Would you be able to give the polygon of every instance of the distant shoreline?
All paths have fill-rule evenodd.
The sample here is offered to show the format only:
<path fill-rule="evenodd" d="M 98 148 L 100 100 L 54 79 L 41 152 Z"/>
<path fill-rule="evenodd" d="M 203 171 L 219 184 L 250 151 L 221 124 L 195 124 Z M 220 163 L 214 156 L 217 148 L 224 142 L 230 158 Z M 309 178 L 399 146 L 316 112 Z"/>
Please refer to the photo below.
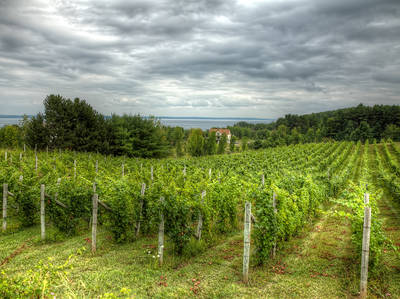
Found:
<path fill-rule="evenodd" d="M 237 120 L 239 121 L 243 120 L 243 121 L 247 120 L 262 121 L 273 121 L 276 119 L 270 118 L 264 118 L 244 117 L 209 117 L 189 116 L 146 116 L 140 115 L 143 117 L 147 118 L 154 117 L 158 119 L 174 119 L 191 120 L 189 119 L 198 120 L 203 120 L 201 119 L 208 120 Z M 0 118 L 23 118 L 24 115 L 0 115 Z M 112 116 L 108 115 L 105 115 L 106 118 L 110 118 Z M 27 115 L 28 117 L 32 117 L 34 115 Z"/>
<path fill-rule="evenodd" d="M 239 118 L 229 117 L 200 117 L 178 116 L 153 116 L 158 120 L 160 121 L 162 125 L 169 127 L 181 127 L 187 129 L 199 128 L 203 130 L 207 130 L 214 127 L 221 128 L 231 126 L 233 126 L 237 123 L 241 122 L 245 122 L 254 124 L 259 123 L 270 123 L 274 121 L 274 119 L 251 118 L 237 117 Z M 18 125 L 23 118 L 23 115 L 0 115 L 0 128 L 7 125 Z M 152 116 L 141 116 L 147 119 L 151 118 Z M 110 116 L 105 116 L 106 120 L 112 117 Z M 28 115 L 29 119 L 33 116 Z"/>

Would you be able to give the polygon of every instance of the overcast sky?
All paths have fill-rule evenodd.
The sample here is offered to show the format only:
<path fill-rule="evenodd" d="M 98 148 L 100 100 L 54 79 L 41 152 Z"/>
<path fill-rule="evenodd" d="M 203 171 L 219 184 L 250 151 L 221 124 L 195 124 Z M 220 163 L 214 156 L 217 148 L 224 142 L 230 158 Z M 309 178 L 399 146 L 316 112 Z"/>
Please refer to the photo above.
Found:
<path fill-rule="evenodd" d="M 359 104 L 400 104 L 400 0 L 243 0 L 235 1 L 213 0 L 174 0 L 166 1 L 140 0 L 81 0 L 77 1 L 55 0 L 0 0 L 0 114 L 32 114 L 42 110 L 42 100 L 49 94 L 60 94 L 69 98 L 79 97 L 86 100 L 100 113 L 136 113 L 161 116 L 217 116 L 274 118 L 289 113 L 301 114 L 352 106 Z"/>

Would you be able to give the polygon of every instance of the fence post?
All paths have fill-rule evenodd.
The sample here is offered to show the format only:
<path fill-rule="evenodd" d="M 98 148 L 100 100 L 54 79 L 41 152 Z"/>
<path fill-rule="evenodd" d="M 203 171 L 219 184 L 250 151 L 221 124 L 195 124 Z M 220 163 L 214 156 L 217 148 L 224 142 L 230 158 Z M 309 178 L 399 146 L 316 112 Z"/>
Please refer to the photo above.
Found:
<path fill-rule="evenodd" d="M 198 222 L 196 235 L 198 240 L 202 239 L 201 238 L 202 228 L 203 223 L 202 214 L 200 210 L 199 213 L 199 217 Z M 206 197 L 206 192 L 204 189 L 201 194 L 201 204 L 203 204 L 204 200 L 205 195 Z"/>
<path fill-rule="evenodd" d="M 276 198 L 277 196 L 275 192 L 273 194 L 273 203 L 274 217 L 276 218 L 277 211 L 276 204 Z M 276 251 L 277 241 L 275 240 L 273 248 L 273 257 L 274 259 L 276 255 Z"/>
<path fill-rule="evenodd" d="M 140 230 L 141 221 L 143 205 L 143 198 L 145 194 L 146 184 L 144 183 L 142 183 L 141 192 L 141 197 L 139 209 L 139 219 L 137 220 L 136 229 L 136 237 L 138 237 Z"/>
<path fill-rule="evenodd" d="M 209 172 L 209 178 L 211 181 L 212 174 L 212 170 L 210 167 Z"/>
<path fill-rule="evenodd" d="M 246 283 L 248 282 L 248 272 L 249 268 L 250 252 L 250 242 L 251 222 L 251 203 L 246 201 L 245 206 L 245 212 L 244 233 L 244 244 L 243 265 L 243 282 Z"/>
<path fill-rule="evenodd" d="M 98 160 L 96 160 L 95 171 L 97 175 L 98 172 Z"/>
<path fill-rule="evenodd" d="M 153 166 L 151 166 L 151 179 L 153 182 Z"/>
<path fill-rule="evenodd" d="M 266 175 L 262 174 L 261 181 L 262 187 L 264 187 L 265 183 L 265 176 Z"/>
<path fill-rule="evenodd" d="M 40 212 L 41 228 L 41 240 L 45 240 L 45 185 L 41 183 L 40 203 L 41 202 Z"/>
<path fill-rule="evenodd" d="M 161 267 L 163 263 L 163 259 L 164 241 L 164 215 L 162 211 L 162 207 L 161 206 L 160 215 L 159 233 L 158 236 L 158 252 L 159 264 Z M 160 198 L 161 205 L 163 205 L 164 201 L 164 199 L 165 198 L 161 197 Z"/>
<path fill-rule="evenodd" d="M 8 190 L 8 184 L 3 183 L 3 203 L 2 208 L 3 206 L 2 214 L 3 218 L 2 229 L 4 231 L 6 231 L 7 225 L 7 208 Z"/>
<path fill-rule="evenodd" d="M 95 193 L 93 196 L 93 204 L 92 223 L 92 253 L 95 253 L 96 251 L 97 233 L 97 223 L 98 205 L 98 194 Z"/>
<path fill-rule="evenodd" d="M 5 151 L 5 161 L 7 161 L 7 151 Z"/>
<path fill-rule="evenodd" d="M 37 173 L 38 165 L 38 160 L 36 152 L 35 154 L 35 170 Z"/>
<path fill-rule="evenodd" d="M 362 256 L 361 265 L 360 288 L 360 298 L 367 298 L 367 287 L 368 273 L 369 251 L 370 238 L 371 218 L 371 207 L 365 206 L 364 211 L 363 237 L 362 246 Z M 369 204 L 369 194 L 365 192 L 364 197 L 364 201 L 365 205 Z"/>
<path fill-rule="evenodd" d="M 122 163 L 122 177 L 124 177 L 124 163 Z"/>

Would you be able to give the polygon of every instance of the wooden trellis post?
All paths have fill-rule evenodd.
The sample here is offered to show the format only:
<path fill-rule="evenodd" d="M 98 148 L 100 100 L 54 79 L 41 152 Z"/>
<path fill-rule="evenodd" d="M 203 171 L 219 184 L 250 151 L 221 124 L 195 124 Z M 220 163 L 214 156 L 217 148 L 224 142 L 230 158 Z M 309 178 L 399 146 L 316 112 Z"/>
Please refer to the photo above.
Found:
<path fill-rule="evenodd" d="M 151 179 L 153 182 L 153 166 L 151 166 Z"/>
<path fill-rule="evenodd" d="M 98 194 L 95 193 L 93 196 L 93 204 L 92 223 L 92 251 L 93 253 L 96 252 L 97 230 L 97 223 L 98 205 Z"/>
<path fill-rule="evenodd" d="M 159 265 L 162 266 L 163 262 L 164 241 L 164 215 L 162 211 L 162 207 L 161 206 L 160 215 L 159 231 L 158 238 L 158 251 Z M 160 201 L 161 205 L 162 206 L 164 202 L 164 198 L 162 197 L 160 197 Z"/>
<path fill-rule="evenodd" d="M 243 282 L 246 283 L 248 282 L 249 260 L 250 260 L 250 243 L 251 223 L 251 203 L 246 201 L 245 206 L 245 212 L 244 233 L 244 244 L 243 265 Z"/>
<path fill-rule="evenodd" d="M 8 184 L 3 183 L 3 198 L 2 209 L 3 207 L 2 214 L 3 218 L 2 229 L 4 231 L 6 231 L 7 225 L 7 208 L 8 190 Z"/>
<path fill-rule="evenodd" d="M 369 202 L 369 194 L 365 192 L 364 197 L 364 202 L 366 206 L 364 208 L 364 218 L 363 231 L 362 254 L 361 266 L 360 285 L 360 298 L 367 298 L 367 286 L 368 274 L 369 252 L 370 237 L 371 219 L 371 207 L 368 206 Z"/>
<path fill-rule="evenodd" d="M 142 183 L 141 192 L 141 198 L 139 208 L 139 219 L 137 220 L 136 227 L 136 237 L 140 236 L 139 235 L 141 223 L 142 212 L 144 201 L 144 197 L 145 193 L 146 185 L 145 183 Z"/>
<path fill-rule="evenodd" d="M 275 192 L 273 194 L 273 204 L 274 216 L 276 219 L 277 214 L 276 201 L 277 196 Z M 276 251 L 277 241 L 275 240 L 273 248 L 273 257 L 274 259 L 276 255 Z"/>
<path fill-rule="evenodd" d="M 198 240 L 202 239 L 201 238 L 202 229 L 203 221 L 202 214 L 199 210 L 199 217 L 198 222 L 196 235 Z M 205 195 L 206 197 L 206 192 L 204 189 L 201 194 L 201 204 L 203 204 L 204 200 Z"/>
<path fill-rule="evenodd" d="M 261 179 L 261 184 L 263 188 L 265 184 L 265 176 L 266 175 L 262 174 Z"/>
<path fill-rule="evenodd" d="M 41 229 L 41 240 L 45 240 L 45 202 L 45 185 L 41 183 L 40 203 L 41 203 L 40 211 Z"/>

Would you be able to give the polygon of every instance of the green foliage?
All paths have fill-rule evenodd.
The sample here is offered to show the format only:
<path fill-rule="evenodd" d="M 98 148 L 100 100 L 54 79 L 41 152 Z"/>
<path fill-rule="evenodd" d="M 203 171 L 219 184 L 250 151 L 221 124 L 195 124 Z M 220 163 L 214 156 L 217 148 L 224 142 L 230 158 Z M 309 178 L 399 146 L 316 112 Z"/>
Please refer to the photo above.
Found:
<path fill-rule="evenodd" d="M 254 193 L 256 205 L 256 222 L 253 233 L 257 252 L 256 259 L 258 263 L 262 264 L 268 259 L 275 242 L 279 243 L 295 235 L 308 219 L 314 215 L 316 209 L 324 198 L 326 188 L 322 185 L 317 185 L 310 176 L 305 176 L 294 174 L 284 176 L 279 180 L 275 180 L 275 182 L 264 189 Z M 272 190 L 276 193 L 277 207 L 276 215 L 273 210 L 272 203 L 273 194 Z"/>
<path fill-rule="evenodd" d="M 288 144 L 296 144 L 302 142 L 320 142 L 327 139 L 354 141 L 360 140 L 363 142 L 374 139 L 390 138 L 393 140 L 400 140 L 400 105 L 394 105 L 392 106 L 386 105 L 365 106 L 361 104 L 355 107 L 302 115 L 289 114 L 277 119 L 276 121 L 266 124 L 257 124 L 242 122 L 237 123 L 233 126 L 229 127 L 232 133 L 240 138 L 245 137 L 255 139 L 264 140 L 264 147 L 273 147 Z"/>
<path fill-rule="evenodd" d="M 217 151 L 218 154 L 222 154 L 225 153 L 225 149 L 227 144 L 227 135 L 224 133 L 223 133 L 219 141 Z"/>
<path fill-rule="evenodd" d="M 144 118 L 139 115 L 125 115 L 121 116 L 113 115 L 109 122 L 112 128 L 114 139 L 114 143 L 112 146 L 112 152 L 117 155 L 126 155 L 130 157 L 158 158 L 167 156 L 169 153 L 169 147 L 165 133 L 159 121 L 153 118 Z"/>
<path fill-rule="evenodd" d="M 216 153 L 217 151 L 216 134 L 216 132 L 215 131 L 211 131 L 206 141 L 205 142 L 205 153 L 209 155 L 212 155 Z"/>
<path fill-rule="evenodd" d="M 39 113 L 31 119 L 27 126 L 26 138 L 27 144 L 28 145 L 29 145 L 33 148 L 37 147 L 39 149 L 45 149 L 46 147 L 49 143 L 50 138 L 49 133 L 48 126 L 45 125 L 45 118 L 43 114 Z"/>
<path fill-rule="evenodd" d="M 243 152 L 247 150 L 248 144 L 248 138 L 246 137 L 245 136 L 242 140 L 241 150 L 243 151 Z"/>
<path fill-rule="evenodd" d="M 136 186 L 125 179 L 121 179 L 117 180 L 113 180 L 111 184 L 104 185 L 100 184 L 99 187 L 100 200 L 104 200 L 110 207 L 113 211 L 104 211 L 104 222 L 113 235 L 114 240 L 117 242 L 123 242 L 132 239 L 135 222 L 139 216 L 136 210 L 139 204 L 140 198 L 140 190 Z M 103 209 L 103 207 L 99 206 L 99 210 Z"/>
<path fill-rule="evenodd" d="M 183 156 L 184 154 L 183 144 L 184 136 L 184 129 L 180 127 L 175 127 L 174 129 L 173 138 L 173 142 L 175 146 L 176 152 L 176 156 L 179 157 Z"/>
<path fill-rule="evenodd" d="M 24 298 L 50 298 L 50 296 L 55 296 L 55 288 L 60 280 L 66 279 L 65 270 L 71 269 L 70 262 L 74 257 L 74 255 L 70 255 L 67 261 L 63 264 L 58 266 L 52 263 L 52 258 L 46 264 L 42 261 L 32 270 L 25 272 L 23 276 L 12 277 L 8 275 L 3 271 L 0 272 L 0 297 L 5 299 Z"/>
<path fill-rule="evenodd" d="M 361 259 L 363 234 L 364 218 L 364 195 L 367 191 L 362 187 L 350 182 L 349 187 L 342 193 L 341 198 L 336 202 L 346 207 L 351 211 L 350 213 L 338 212 L 339 215 L 344 216 L 351 221 L 352 235 L 352 241 L 357 249 L 356 251 L 359 255 L 358 260 Z M 378 218 L 379 211 L 377 205 L 377 201 L 381 196 L 381 191 L 372 191 L 373 189 L 371 185 L 369 185 L 369 189 L 373 192 L 369 192 L 369 205 L 371 208 L 371 229 L 370 234 L 369 257 L 369 261 L 370 269 L 373 270 L 379 263 L 386 240 L 387 240 L 383 232 L 382 223 Z"/>
<path fill-rule="evenodd" d="M 232 154 L 235 150 L 235 144 L 237 140 L 236 136 L 234 136 L 232 135 L 229 146 L 230 153 L 231 152 Z"/>
<path fill-rule="evenodd" d="M 46 199 L 46 209 L 48 210 L 48 214 L 53 224 L 62 232 L 68 235 L 76 234 L 80 224 L 84 218 L 86 221 L 86 227 L 91 214 L 92 206 L 92 198 L 93 192 L 90 183 L 86 181 L 78 179 L 74 180 L 70 179 L 66 179 L 61 181 L 60 185 L 54 185 L 49 189 L 52 199 Z M 57 204 L 53 197 L 58 193 L 57 199 L 67 207 L 67 209 Z"/>
<path fill-rule="evenodd" d="M 386 139 L 390 139 L 394 141 L 400 141 L 400 126 L 393 124 L 388 124 L 386 127 L 384 132 L 383 133 L 382 137 Z"/>
<path fill-rule="evenodd" d="M 12 148 L 14 147 L 18 147 L 22 145 L 22 140 L 23 136 L 20 127 L 16 125 L 6 125 L 8 126 L 1 127 L 0 130 L 0 144 L 4 147 Z"/>
<path fill-rule="evenodd" d="M 203 155 L 204 151 L 204 140 L 203 133 L 201 129 L 192 129 L 188 138 L 187 143 L 187 150 L 190 155 L 195 156 L 199 156 Z"/>

